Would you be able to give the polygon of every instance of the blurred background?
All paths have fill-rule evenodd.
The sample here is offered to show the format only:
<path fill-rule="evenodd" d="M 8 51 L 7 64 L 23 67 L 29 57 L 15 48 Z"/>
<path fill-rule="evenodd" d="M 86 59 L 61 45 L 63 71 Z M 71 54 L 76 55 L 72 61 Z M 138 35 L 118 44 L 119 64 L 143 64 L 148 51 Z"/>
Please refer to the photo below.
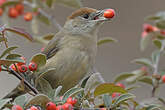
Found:
<path fill-rule="evenodd" d="M 114 8 L 116 12 L 116 18 L 109 22 L 105 24 L 100 28 L 99 37 L 112 37 L 118 40 L 118 43 L 110 43 L 104 44 L 98 47 L 98 53 L 96 58 L 96 62 L 95 66 L 100 73 L 101 73 L 107 82 L 112 82 L 117 75 L 123 72 L 128 72 L 140 68 L 140 66 L 131 62 L 133 59 L 143 57 L 150 57 L 151 50 L 153 49 L 151 46 L 146 49 L 146 51 L 142 52 L 140 50 L 139 45 L 142 29 L 142 24 L 145 22 L 144 19 L 147 15 L 155 14 L 156 12 L 165 10 L 165 0 L 82 0 L 85 7 L 90 7 L 98 9 L 110 8 Z M 24 56 L 29 60 L 35 54 L 39 52 L 43 45 L 37 43 L 33 43 L 29 42 L 23 38 L 17 36 L 12 34 L 12 36 L 8 34 L 9 40 L 9 46 L 20 46 L 16 51 Z M 0 98 L 7 94 L 11 90 L 16 86 L 19 81 L 13 76 L 4 72 L 0 72 Z M 53 11 L 47 11 L 48 15 L 49 13 L 53 13 L 57 21 L 63 26 L 67 16 L 75 9 L 72 9 L 55 4 L 55 7 Z M 146 98 L 151 96 L 150 92 L 151 88 L 148 86 L 141 85 L 141 87 L 132 92 L 136 94 L 138 100 L 145 97 Z M 13 24 L 10 26 L 15 26 L 20 27 L 24 29 L 31 34 L 30 22 L 26 22 L 21 18 L 16 19 L 12 19 L 8 20 Z M 47 33 L 55 33 L 59 30 L 42 24 L 39 27 L 39 36 Z M 165 92 L 165 87 L 162 86 L 159 91 L 158 95 L 160 95 L 165 98 L 164 90 Z M 0 54 L 3 50 L 5 44 L 0 44 Z M 163 61 L 163 57 L 161 61 L 163 68 Z M 1 21 L 0 24 L 3 24 L 3 21 Z"/>

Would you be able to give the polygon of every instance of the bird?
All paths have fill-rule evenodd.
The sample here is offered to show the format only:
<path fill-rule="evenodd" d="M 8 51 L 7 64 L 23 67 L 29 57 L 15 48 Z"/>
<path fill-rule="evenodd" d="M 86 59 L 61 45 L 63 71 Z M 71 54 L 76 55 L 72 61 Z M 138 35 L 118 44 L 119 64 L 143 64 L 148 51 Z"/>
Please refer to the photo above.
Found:
<path fill-rule="evenodd" d="M 47 45 L 41 53 L 45 55 L 47 59 L 47 60 L 46 64 L 40 69 L 40 71 L 44 71 L 55 67 L 54 71 L 50 71 L 42 77 L 49 82 L 52 87 L 53 88 L 57 88 L 59 85 L 63 87 L 62 90 L 64 92 L 73 87 L 81 81 L 85 75 L 87 75 L 92 68 L 93 68 L 97 51 L 97 45 L 99 28 L 105 21 L 109 21 L 110 19 L 103 16 L 104 13 L 106 9 L 100 10 L 99 10 L 92 8 L 84 7 L 75 11 L 69 16 L 68 16 L 66 21 L 63 27 L 52 39 Z M 13 90 L 13 92 L 9 93 L 5 98 L 9 97 L 11 98 L 15 97 L 24 93 L 25 92 L 19 92 L 18 87 Z"/>

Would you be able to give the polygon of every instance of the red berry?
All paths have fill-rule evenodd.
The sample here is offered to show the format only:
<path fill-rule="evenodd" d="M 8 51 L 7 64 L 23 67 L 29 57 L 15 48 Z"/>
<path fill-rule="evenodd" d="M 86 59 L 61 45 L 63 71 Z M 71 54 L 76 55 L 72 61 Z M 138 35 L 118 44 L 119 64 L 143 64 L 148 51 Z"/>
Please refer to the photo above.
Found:
<path fill-rule="evenodd" d="M 39 110 L 37 107 L 33 106 L 32 107 L 31 105 L 30 110 Z"/>
<path fill-rule="evenodd" d="M 63 106 L 63 109 L 66 110 L 72 110 L 73 109 L 73 105 L 69 103 L 65 103 Z"/>
<path fill-rule="evenodd" d="M 43 46 L 41 49 L 41 52 L 43 52 L 45 48 Z"/>
<path fill-rule="evenodd" d="M 1 17 L 3 13 L 3 9 L 1 8 L 0 8 L 0 15 Z"/>
<path fill-rule="evenodd" d="M 14 8 L 10 8 L 8 13 L 9 15 L 9 17 L 14 18 L 15 18 L 19 15 L 18 11 Z"/>
<path fill-rule="evenodd" d="M 13 105 L 11 110 L 23 110 L 23 108 L 22 107 L 18 105 L 14 105 L 14 107 Z"/>
<path fill-rule="evenodd" d="M 155 30 L 153 26 L 149 24 L 144 24 L 143 27 L 144 31 L 148 32 L 146 33 L 153 32 Z"/>
<path fill-rule="evenodd" d="M 105 108 L 100 108 L 100 110 L 108 110 Z"/>
<path fill-rule="evenodd" d="M 46 105 L 46 110 L 56 110 L 56 104 L 55 104 L 52 102 L 48 102 Z"/>
<path fill-rule="evenodd" d="M 17 71 L 16 67 L 15 66 L 19 67 L 16 65 L 12 64 L 10 67 L 12 70 Z"/>
<path fill-rule="evenodd" d="M 56 108 L 56 110 L 65 110 L 62 105 L 58 105 Z"/>
<path fill-rule="evenodd" d="M 161 34 L 164 35 L 165 35 L 165 30 L 160 31 Z"/>
<path fill-rule="evenodd" d="M 17 13 L 22 14 L 24 10 L 24 5 L 20 3 L 21 4 L 17 4 L 15 7 L 15 9 L 19 12 Z"/>
<path fill-rule="evenodd" d="M 69 97 L 67 100 L 67 104 L 68 103 L 73 105 L 76 104 L 77 100 L 72 98 L 73 97 Z"/>
<path fill-rule="evenodd" d="M 163 75 L 162 78 L 162 82 L 165 83 L 165 75 Z"/>
<path fill-rule="evenodd" d="M 32 71 L 36 71 L 37 69 L 37 64 L 35 62 L 31 62 L 29 65 L 29 70 Z"/>
<path fill-rule="evenodd" d="M 0 67 L 0 73 L 2 70 L 1 65 Z"/>
<path fill-rule="evenodd" d="M 148 34 L 146 31 L 143 31 L 141 35 L 142 38 L 146 37 Z"/>
<path fill-rule="evenodd" d="M 144 66 L 140 68 L 141 71 L 146 72 L 147 72 L 147 68 L 148 67 Z"/>
<path fill-rule="evenodd" d="M 117 83 L 116 85 L 121 87 L 124 88 L 125 88 L 124 84 L 121 83 Z"/>
<path fill-rule="evenodd" d="M 0 0 L 0 6 L 4 4 L 6 1 L 7 0 Z"/>
<path fill-rule="evenodd" d="M 26 72 L 27 70 L 27 66 L 25 65 L 20 65 L 19 67 L 18 65 L 18 69 L 22 74 L 22 72 Z"/>
<path fill-rule="evenodd" d="M 33 16 L 31 12 L 28 12 L 24 14 L 24 20 L 29 21 L 31 21 L 33 17 Z"/>
<path fill-rule="evenodd" d="M 109 9 L 105 10 L 103 17 L 104 16 L 106 18 L 113 18 L 115 15 L 115 11 L 112 9 Z"/>
<path fill-rule="evenodd" d="M 121 95 L 119 94 L 121 93 L 113 93 L 112 96 L 112 98 L 114 98 Z"/>

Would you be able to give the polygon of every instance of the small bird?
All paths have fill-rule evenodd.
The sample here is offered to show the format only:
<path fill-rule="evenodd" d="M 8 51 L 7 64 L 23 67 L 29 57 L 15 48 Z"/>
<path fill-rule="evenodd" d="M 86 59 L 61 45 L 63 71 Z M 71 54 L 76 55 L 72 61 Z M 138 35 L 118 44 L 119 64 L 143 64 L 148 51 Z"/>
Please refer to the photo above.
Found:
<path fill-rule="evenodd" d="M 77 10 L 70 15 L 64 25 L 64 26 L 55 36 L 48 44 L 45 48 L 42 53 L 46 55 L 47 59 L 46 65 L 42 67 L 40 71 L 46 70 L 51 68 L 55 68 L 55 70 L 48 73 L 44 75 L 44 79 L 46 79 L 51 85 L 54 89 L 60 85 L 63 87 L 62 91 L 64 92 L 77 84 L 92 68 L 94 64 L 97 51 L 97 36 L 98 30 L 101 24 L 102 24 L 106 21 L 110 21 L 110 18 L 108 18 L 104 17 L 104 13 L 106 9 L 102 10 L 98 10 L 91 8 L 84 7 Z M 9 97 L 15 97 L 22 94 L 22 91 L 21 93 L 16 89 L 11 93 L 6 96 Z"/>

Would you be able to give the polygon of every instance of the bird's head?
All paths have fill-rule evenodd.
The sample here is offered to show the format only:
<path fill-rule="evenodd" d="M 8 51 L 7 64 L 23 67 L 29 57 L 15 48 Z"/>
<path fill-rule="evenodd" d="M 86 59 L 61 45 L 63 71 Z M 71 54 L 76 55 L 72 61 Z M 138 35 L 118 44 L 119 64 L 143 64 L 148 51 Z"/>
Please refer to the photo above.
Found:
<path fill-rule="evenodd" d="M 100 10 L 98 10 L 91 8 L 84 7 L 86 8 L 81 8 L 72 13 L 68 18 L 67 21 L 64 26 L 64 29 L 67 29 L 68 31 L 73 33 L 74 34 L 89 33 L 93 34 L 91 33 L 97 33 L 97 31 L 100 25 L 104 23 L 106 21 L 110 21 L 108 20 L 112 19 L 104 16 L 104 12 L 108 9 Z"/>

